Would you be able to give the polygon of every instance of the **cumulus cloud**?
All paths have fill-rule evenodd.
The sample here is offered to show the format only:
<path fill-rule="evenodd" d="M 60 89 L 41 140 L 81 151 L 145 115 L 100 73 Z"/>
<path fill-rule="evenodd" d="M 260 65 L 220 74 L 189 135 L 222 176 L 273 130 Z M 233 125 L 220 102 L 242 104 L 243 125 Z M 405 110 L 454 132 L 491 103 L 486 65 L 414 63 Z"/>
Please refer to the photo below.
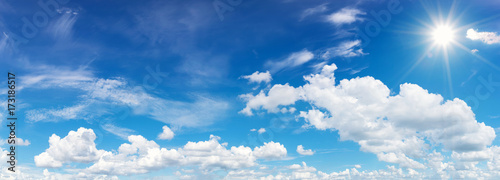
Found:
<path fill-rule="evenodd" d="M 282 107 L 286 107 L 294 104 L 298 101 L 303 101 L 309 104 L 314 108 L 300 112 L 300 116 L 305 120 L 304 128 L 314 128 L 320 130 L 336 130 L 340 136 L 340 140 L 350 140 L 358 143 L 362 151 L 374 153 L 382 161 L 398 164 L 402 167 L 417 169 L 425 168 L 419 160 L 424 159 L 428 156 L 431 145 L 439 144 L 445 150 L 459 153 L 485 150 L 490 145 L 496 136 L 493 128 L 477 121 L 471 109 L 464 101 L 457 98 L 445 101 L 441 95 L 430 93 L 418 85 L 405 83 L 401 85 L 399 94 L 392 95 L 388 87 L 380 81 L 369 76 L 350 79 L 344 79 L 337 82 L 333 73 L 337 68 L 335 64 L 323 66 L 320 73 L 303 76 L 306 84 L 298 87 L 276 84 L 266 92 L 262 91 L 256 95 L 249 94 L 243 95 L 247 106 L 240 112 L 251 116 L 253 111 L 266 110 L 271 113 Z"/>
<path fill-rule="evenodd" d="M 25 139 L 27 140 L 24 140 L 21 138 L 16 137 L 15 140 L 15 145 L 18 146 L 27 146 L 31 144 L 29 140 Z M 8 143 L 9 139 L 0 139 L 0 147 L 1 145 L 10 144 Z"/>
<path fill-rule="evenodd" d="M 267 132 L 266 131 L 266 129 L 264 128 L 260 128 L 260 129 L 256 131 L 260 134 Z"/>
<path fill-rule="evenodd" d="M 96 139 L 96 135 L 94 134 L 93 130 L 84 128 L 80 128 L 76 131 L 70 131 L 67 136 L 61 139 L 60 137 L 54 134 L 49 138 L 49 145 L 51 146 L 39 155 L 35 156 L 34 159 L 36 166 L 41 167 L 55 168 L 60 167 L 65 163 L 74 162 L 87 163 L 95 161 L 99 159 L 105 152 L 104 150 L 97 150 L 95 146 L 94 140 Z"/>
<path fill-rule="evenodd" d="M 366 55 L 368 53 L 364 53 L 362 48 L 361 47 L 361 41 L 359 40 L 356 40 L 352 41 L 347 41 L 343 42 L 337 46 L 326 49 L 326 51 L 320 56 L 324 59 L 330 59 L 336 57 L 353 57 Z"/>
<path fill-rule="evenodd" d="M 271 73 L 270 75 L 269 71 L 263 72 L 256 71 L 250 75 L 242 76 L 242 78 L 249 80 L 250 83 L 259 83 L 263 82 L 268 83 L 272 80 Z"/>
<path fill-rule="evenodd" d="M 268 61 L 265 66 L 269 68 L 272 72 L 276 72 L 287 68 L 292 68 L 294 67 L 299 66 L 308 62 L 314 58 L 314 54 L 309 51 L 305 49 L 304 50 L 290 54 L 288 57 L 280 61 Z"/>
<path fill-rule="evenodd" d="M 495 32 L 479 32 L 473 29 L 468 29 L 467 31 L 467 35 L 466 37 L 472 40 L 479 40 L 487 44 L 493 44 L 500 43 L 500 36 Z"/>
<path fill-rule="evenodd" d="M 163 131 L 158 135 L 158 139 L 166 140 L 170 140 L 173 139 L 174 135 L 174 133 L 169 127 L 165 125 L 165 126 L 162 127 Z"/>
<path fill-rule="evenodd" d="M 226 175 L 225 179 L 309 179 L 313 180 L 326 179 L 415 179 L 424 178 L 427 176 L 423 176 L 417 173 L 412 169 L 408 169 L 408 171 L 404 171 L 403 169 L 394 167 L 395 166 L 389 166 L 385 169 L 370 171 L 358 171 L 356 168 L 346 169 L 342 171 L 328 173 L 320 171 L 313 167 L 307 165 L 304 161 L 300 164 L 294 164 L 272 172 L 267 171 L 251 170 L 235 170 L 231 171 Z"/>
<path fill-rule="evenodd" d="M 303 145 L 299 145 L 298 144 L 297 149 L 296 151 L 301 155 L 313 155 L 314 153 L 315 152 L 310 149 L 306 150 L 303 148 Z"/>
<path fill-rule="evenodd" d="M 285 147 L 281 144 L 272 141 L 268 143 L 264 143 L 264 145 L 260 147 L 255 147 L 254 152 L 255 157 L 265 159 L 271 160 L 274 159 L 280 159 L 286 156 L 287 155 L 287 151 Z"/>
<path fill-rule="evenodd" d="M 363 19 L 358 16 L 361 15 L 365 15 L 366 13 L 354 8 L 343 8 L 341 10 L 331 14 L 328 16 L 327 17 L 327 21 L 328 21 L 336 25 L 350 24 L 357 21 L 361 21 Z"/>
<path fill-rule="evenodd" d="M 473 50 L 472 48 L 471 53 L 473 53 L 473 54 L 478 52 L 480 50 L 474 49 Z"/>
<path fill-rule="evenodd" d="M 278 106 L 285 105 L 290 105 L 295 103 L 299 99 L 299 95 L 298 90 L 291 86 L 287 84 L 283 85 L 276 85 L 271 88 L 267 96 L 264 91 L 260 91 L 260 93 L 256 95 L 249 94 L 239 95 L 243 100 L 247 101 L 246 107 L 239 112 L 246 115 L 253 115 L 252 109 L 258 109 L 262 108 L 267 110 L 268 112 L 272 112 L 274 113 L 279 112 Z"/>
<path fill-rule="evenodd" d="M 50 146 L 46 151 L 34 157 L 36 166 L 41 167 L 54 168 L 61 167 L 65 164 L 76 163 L 93 163 L 85 169 L 79 169 L 82 173 L 92 175 L 122 175 L 141 174 L 167 167 L 178 166 L 196 166 L 202 169 L 235 169 L 252 167 L 257 165 L 257 159 L 274 160 L 286 157 L 287 152 L 285 147 L 279 143 L 271 141 L 253 149 L 243 146 L 237 146 L 228 147 L 226 143 L 220 143 L 220 137 L 211 135 L 209 141 L 189 142 L 180 148 L 174 149 L 161 148 L 156 142 L 149 140 L 139 135 L 132 135 L 128 137 L 128 143 L 121 144 L 118 149 L 110 151 L 98 150 L 95 145 L 94 141 L 96 137 L 92 129 L 80 128 L 76 131 L 70 131 L 67 136 L 61 139 L 58 135 L 52 135 L 49 140 Z"/>

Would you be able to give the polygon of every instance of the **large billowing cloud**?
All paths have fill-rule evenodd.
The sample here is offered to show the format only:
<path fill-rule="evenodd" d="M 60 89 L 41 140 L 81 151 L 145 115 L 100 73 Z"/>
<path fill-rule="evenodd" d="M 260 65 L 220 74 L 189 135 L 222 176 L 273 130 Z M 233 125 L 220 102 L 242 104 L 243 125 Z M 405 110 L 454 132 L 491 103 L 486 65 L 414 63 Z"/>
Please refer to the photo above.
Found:
<path fill-rule="evenodd" d="M 98 150 L 94 142 L 96 136 L 92 129 L 80 128 L 76 131 L 70 131 L 66 137 L 62 138 L 56 135 L 52 135 L 49 140 L 50 146 L 46 151 L 35 157 L 35 162 L 38 167 L 56 168 L 61 167 L 65 164 L 76 163 L 93 163 L 81 172 L 88 174 L 121 175 L 127 175 L 145 173 L 167 167 L 178 166 L 197 166 L 202 169 L 235 169 L 246 168 L 258 165 L 257 159 L 270 160 L 275 160 L 284 158 L 287 154 L 287 150 L 282 144 L 275 142 L 264 143 L 264 145 L 253 149 L 243 146 L 237 146 L 228 147 L 226 143 L 219 143 L 220 137 L 211 135 L 209 140 L 196 142 L 187 142 L 183 147 L 176 149 L 161 148 L 156 142 L 149 140 L 139 135 L 132 135 L 128 137 L 129 143 L 124 143 L 115 151 Z"/>
<path fill-rule="evenodd" d="M 304 76 L 306 84 L 299 87 L 277 84 L 266 92 L 262 91 L 258 95 L 247 94 L 241 96 L 247 101 L 246 106 L 241 112 L 247 115 L 252 115 L 255 110 L 265 110 L 270 113 L 274 113 L 281 108 L 294 105 L 297 101 L 304 101 L 312 105 L 312 109 L 300 111 L 299 116 L 305 120 L 304 128 L 314 128 L 320 130 L 334 130 L 338 132 L 341 140 L 350 140 L 358 143 L 362 151 L 374 153 L 382 161 L 398 164 L 402 167 L 417 169 L 425 168 L 422 160 L 429 158 L 429 151 L 439 145 L 443 150 L 457 153 L 478 152 L 487 150 L 496 136 L 493 128 L 477 121 L 470 107 L 463 100 L 457 99 L 445 101 L 441 95 L 430 93 L 418 85 L 405 83 L 401 85 L 399 94 L 393 95 L 386 85 L 370 76 L 341 80 L 337 85 L 333 72 L 338 68 L 333 64 L 324 66 L 320 73 Z"/>
<path fill-rule="evenodd" d="M 61 167 L 65 163 L 74 162 L 87 163 L 95 161 L 99 159 L 105 152 L 104 150 L 97 150 L 95 146 L 94 140 L 96 139 L 96 135 L 94 133 L 91 129 L 79 128 L 78 131 L 70 131 L 66 137 L 62 138 L 54 134 L 49 138 L 49 142 L 50 146 L 47 150 L 39 155 L 34 157 L 35 164 L 39 167 L 48 167 L 52 168 L 57 167 Z"/>

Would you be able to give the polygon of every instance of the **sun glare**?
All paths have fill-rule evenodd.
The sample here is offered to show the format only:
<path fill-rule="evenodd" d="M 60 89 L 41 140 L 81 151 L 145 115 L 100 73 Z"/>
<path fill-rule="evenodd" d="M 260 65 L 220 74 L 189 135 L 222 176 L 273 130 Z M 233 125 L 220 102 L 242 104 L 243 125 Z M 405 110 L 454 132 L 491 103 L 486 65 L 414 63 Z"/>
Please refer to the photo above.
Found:
<path fill-rule="evenodd" d="M 452 28 L 448 26 L 439 26 L 433 31 L 432 35 L 435 42 L 435 43 L 443 45 L 447 45 L 452 41 L 453 41 L 454 36 Z"/>

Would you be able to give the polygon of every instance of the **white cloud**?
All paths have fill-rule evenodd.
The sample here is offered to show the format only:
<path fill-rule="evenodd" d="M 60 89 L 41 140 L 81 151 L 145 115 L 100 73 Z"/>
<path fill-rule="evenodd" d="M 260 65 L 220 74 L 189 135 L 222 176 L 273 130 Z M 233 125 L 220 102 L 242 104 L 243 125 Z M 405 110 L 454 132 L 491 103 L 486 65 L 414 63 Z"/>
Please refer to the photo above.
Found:
<path fill-rule="evenodd" d="M 283 85 L 276 85 L 272 87 L 269 91 L 267 97 L 264 92 L 265 91 L 261 91 L 258 95 L 254 96 L 250 94 L 240 95 L 243 100 L 247 101 L 246 107 L 239 112 L 247 115 L 253 115 L 252 109 L 258 109 L 262 108 L 267 110 L 268 112 L 272 112 L 274 113 L 279 112 L 279 106 L 290 105 L 295 103 L 299 98 L 299 91 L 292 87 L 287 84 Z"/>
<path fill-rule="evenodd" d="M 324 59 L 330 59 L 336 57 L 353 57 L 366 55 L 368 53 L 364 53 L 362 48 L 361 47 L 361 41 L 359 40 L 356 40 L 352 41 L 345 41 L 335 47 L 329 48 L 320 56 Z"/>
<path fill-rule="evenodd" d="M 77 19 L 78 14 L 79 13 L 74 10 L 68 9 L 69 8 L 65 8 L 63 9 L 59 9 L 57 13 L 62 14 L 46 29 L 48 29 L 53 37 L 57 39 L 63 39 L 68 38 L 72 35 L 73 27 Z"/>
<path fill-rule="evenodd" d="M 121 138 L 126 140 L 126 139 L 135 131 L 130 129 L 114 126 L 116 125 L 110 124 L 105 124 L 101 126 L 104 130 L 109 132 Z"/>
<path fill-rule="evenodd" d="M 259 83 L 263 82 L 268 83 L 272 80 L 271 73 L 270 75 L 269 71 L 263 72 L 256 71 L 250 75 L 242 76 L 242 78 L 249 80 L 250 83 Z"/>
<path fill-rule="evenodd" d="M 174 135 L 174 133 L 169 127 L 165 125 L 165 126 L 162 127 L 163 131 L 158 135 L 158 139 L 166 140 L 170 140 L 173 139 Z"/>
<path fill-rule="evenodd" d="M 276 111 L 278 106 L 288 106 L 300 101 L 308 102 L 312 107 L 318 107 L 305 111 L 300 111 L 300 115 L 305 121 L 304 128 L 315 128 L 319 130 L 336 130 L 340 136 L 340 140 L 349 140 L 359 143 L 361 151 L 376 153 L 379 160 L 399 164 L 400 166 L 414 169 L 423 168 L 423 164 L 419 161 L 428 155 L 431 145 L 440 144 L 443 150 L 454 151 L 458 153 L 484 150 L 490 145 L 496 136 L 493 128 L 477 121 L 470 107 L 463 101 L 457 98 L 445 101 L 441 95 L 430 93 L 416 84 L 401 84 L 399 94 L 392 95 L 388 87 L 380 81 L 368 76 L 340 80 L 337 85 L 333 72 L 338 68 L 334 64 L 324 66 L 320 73 L 304 76 L 306 84 L 298 87 L 276 84 L 267 93 L 262 91 L 257 95 L 248 94 L 244 95 L 247 105 L 241 112 L 251 116 L 253 110 L 266 110 L 271 113 Z"/>
<path fill-rule="evenodd" d="M 15 140 L 15 145 L 18 146 L 27 146 L 31 144 L 29 140 L 25 139 L 27 140 L 24 140 L 21 138 L 16 137 Z M 7 144 L 10 144 L 8 143 L 9 139 L 0 139 L 0 146 Z"/>
<path fill-rule="evenodd" d="M 255 157 L 265 159 L 271 160 L 274 159 L 280 159 L 286 157 L 287 153 L 287 151 L 285 147 L 282 144 L 271 141 L 272 142 L 264 143 L 264 145 L 260 147 L 255 147 L 253 152 L 255 156 Z"/>
<path fill-rule="evenodd" d="M 409 169 L 405 172 L 403 169 L 392 166 L 387 166 L 387 169 L 383 169 L 370 171 L 359 171 L 355 168 L 347 169 L 342 171 L 327 173 L 320 171 L 313 167 L 309 166 L 304 162 L 301 164 L 295 164 L 278 169 L 274 171 L 245 170 L 235 170 L 228 172 L 224 179 L 296 179 L 309 179 L 313 180 L 328 179 L 436 179 L 431 177 L 420 174 L 413 169 Z"/>
<path fill-rule="evenodd" d="M 88 107 L 86 104 L 76 104 L 78 105 L 67 107 L 65 107 L 61 109 L 42 109 L 30 110 L 26 112 L 26 117 L 28 121 L 35 122 L 41 121 L 50 122 L 54 122 L 63 120 L 67 120 L 84 119 L 85 115 L 84 114 L 86 113 L 84 109 Z"/>
<path fill-rule="evenodd" d="M 103 115 L 113 112 L 118 108 L 124 108 L 131 109 L 131 113 L 141 115 L 146 115 L 151 118 L 172 125 L 190 127 L 199 127 L 211 125 L 216 121 L 220 119 L 222 112 L 228 108 L 228 104 L 222 100 L 205 96 L 197 95 L 193 95 L 190 102 L 185 102 L 169 100 L 158 97 L 148 93 L 140 86 L 132 86 L 123 78 L 115 78 L 109 79 L 95 78 L 92 72 L 84 68 L 72 69 L 62 67 L 44 66 L 34 69 L 32 74 L 21 77 L 23 86 L 20 88 L 55 88 L 74 89 L 81 90 L 77 96 L 81 99 L 78 103 L 72 106 L 61 108 L 47 109 L 49 108 L 27 110 L 27 120 L 32 122 L 43 121 L 58 121 L 78 119 L 96 119 Z"/>
<path fill-rule="evenodd" d="M 252 132 L 258 131 L 255 129 L 250 129 L 251 133 Z"/>
<path fill-rule="evenodd" d="M 266 129 L 264 128 L 260 128 L 257 132 L 260 134 L 267 132 L 266 131 Z"/>
<path fill-rule="evenodd" d="M 129 143 L 124 143 L 116 150 L 111 151 L 97 150 L 94 141 L 96 137 L 92 129 L 79 128 L 77 132 L 71 130 L 67 136 L 61 139 L 58 135 L 52 135 L 49 140 L 50 146 L 47 150 L 39 155 L 35 156 L 35 164 L 39 167 L 48 167 L 53 168 L 58 167 L 75 162 L 80 163 L 94 163 L 84 169 L 72 169 L 88 175 L 126 175 L 146 173 L 151 171 L 174 166 L 196 166 L 202 169 L 235 169 L 246 168 L 256 166 L 258 159 L 272 160 L 279 159 L 286 157 L 287 152 L 285 147 L 281 143 L 270 142 L 266 143 L 262 146 L 253 149 L 243 146 L 237 146 L 227 147 L 227 143 L 219 143 L 220 137 L 211 135 L 209 141 L 189 142 L 182 147 L 177 149 L 170 149 L 162 148 L 155 142 L 147 139 L 139 135 L 132 135 L 128 137 Z"/>
<path fill-rule="evenodd" d="M 51 167 L 49 168 L 61 167 L 63 163 L 74 162 L 87 163 L 95 161 L 99 159 L 106 151 L 96 149 L 94 141 L 97 138 L 92 129 L 79 128 L 76 132 L 74 131 L 70 131 L 67 136 L 61 139 L 60 137 L 54 134 L 49 138 L 50 147 L 40 154 L 34 157 L 35 164 L 39 167 Z"/>
<path fill-rule="evenodd" d="M 321 5 L 311 8 L 309 8 L 303 11 L 301 15 L 300 20 L 301 21 L 307 17 L 315 14 L 324 12 L 328 10 L 327 4 L 321 4 Z"/>
<path fill-rule="evenodd" d="M 500 36 L 495 32 L 479 32 L 473 29 L 468 29 L 467 31 L 467 35 L 466 37 L 472 40 L 480 40 L 485 43 L 488 44 L 493 44 L 500 43 Z"/>
<path fill-rule="evenodd" d="M 288 57 L 283 60 L 275 62 L 273 61 L 268 61 L 265 66 L 269 68 L 270 68 L 271 72 L 275 72 L 279 71 L 283 69 L 299 66 L 308 62 L 314 58 L 314 54 L 309 51 L 305 49 L 304 50 L 290 54 Z"/>
<path fill-rule="evenodd" d="M 365 15 L 366 13 L 354 8 L 343 8 L 341 10 L 331 14 L 332 15 L 327 16 L 327 21 L 328 21 L 336 25 L 350 24 L 357 21 L 361 21 L 363 19 L 358 16 L 361 15 Z"/>
<path fill-rule="evenodd" d="M 412 159 L 408 158 L 405 154 L 401 153 L 394 153 L 390 152 L 392 153 L 381 153 L 377 154 L 377 156 L 379 160 L 391 163 L 395 163 L 400 165 L 400 167 L 418 169 L 424 169 L 425 167 L 424 165 Z"/>
<path fill-rule="evenodd" d="M 302 145 L 298 145 L 297 148 L 296 152 L 297 151 L 300 155 L 314 155 L 315 152 L 310 149 L 306 150 L 304 149 Z"/>
<path fill-rule="evenodd" d="M 361 167 L 361 165 L 357 164 L 353 166 L 357 169 L 360 169 Z"/>
<path fill-rule="evenodd" d="M 473 53 L 473 54 L 478 52 L 480 50 L 474 49 L 473 50 L 472 48 L 471 53 Z"/>

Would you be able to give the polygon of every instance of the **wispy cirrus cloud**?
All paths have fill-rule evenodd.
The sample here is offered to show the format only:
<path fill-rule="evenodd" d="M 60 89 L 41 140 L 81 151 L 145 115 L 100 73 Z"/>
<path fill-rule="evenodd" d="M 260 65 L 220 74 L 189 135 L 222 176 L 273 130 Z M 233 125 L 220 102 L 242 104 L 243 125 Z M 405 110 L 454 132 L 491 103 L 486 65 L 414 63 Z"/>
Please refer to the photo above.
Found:
<path fill-rule="evenodd" d="M 271 72 L 277 72 L 285 69 L 290 68 L 296 67 L 304 64 L 308 62 L 314 58 L 314 54 L 308 50 L 304 49 L 304 50 L 297 52 L 291 53 L 289 56 L 282 60 L 276 61 L 268 61 L 265 65 L 265 67 L 269 68 Z"/>
<path fill-rule="evenodd" d="M 76 10 L 71 9 L 67 8 L 61 8 L 63 9 L 58 9 L 57 12 L 62 15 L 56 19 L 47 29 L 52 36 L 56 39 L 61 39 L 59 40 L 70 38 L 73 32 L 73 27 L 75 23 L 78 18 L 78 11 Z"/>
<path fill-rule="evenodd" d="M 132 135 L 135 131 L 131 129 L 115 126 L 114 124 L 108 123 L 101 126 L 104 130 L 117 136 L 125 140 L 127 140 L 128 136 Z"/>
<path fill-rule="evenodd" d="M 228 108 L 228 104 L 222 100 L 210 97 L 199 95 L 192 95 L 192 102 L 169 100 L 161 98 L 147 92 L 143 87 L 130 85 L 126 79 L 122 78 L 111 78 L 107 79 L 95 77 L 92 71 L 84 68 L 74 69 L 62 67 L 50 66 L 42 66 L 39 68 L 35 68 L 32 73 L 22 77 L 23 83 L 22 88 L 39 89 L 45 89 L 56 88 L 60 91 L 72 89 L 78 89 L 80 94 L 75 95 L 80 99 L 73 105 L 60 108 L 52 108 L 32 109 L 27 111 L 27 120 L 32 122 L 43 121 L 60 121 L 80 119 L 94 119 L 113 112 L 113 108 L 128 107 L 132 110 L 131 113 L 148 117 L 174 126 L 187 127 L 200 127 L 209 126 L 219 119 L 221 113 Z"/>
<path fill-rule="evenodd" d="M 353 57 L 367 55 L 367 53 L 364 53 L 362 48 L 361 47 L 361 40 L 354 40 L 352 41 L 346 41 L 342 42 L 337 46 L 326 49 L 326 51 L 320 56 L 324 59 L 330 59 L 336 57 Z"/>
<path fill-rule="evenodd" d="M 322 13 L 328 10 L 328 6 L 327 8 L 328 3 L 326 3 L 315 7 L 309 8 L 303 11 L 299 20 L 300 21 L 304 20 L 307 17 L 320 13 Z"/>

